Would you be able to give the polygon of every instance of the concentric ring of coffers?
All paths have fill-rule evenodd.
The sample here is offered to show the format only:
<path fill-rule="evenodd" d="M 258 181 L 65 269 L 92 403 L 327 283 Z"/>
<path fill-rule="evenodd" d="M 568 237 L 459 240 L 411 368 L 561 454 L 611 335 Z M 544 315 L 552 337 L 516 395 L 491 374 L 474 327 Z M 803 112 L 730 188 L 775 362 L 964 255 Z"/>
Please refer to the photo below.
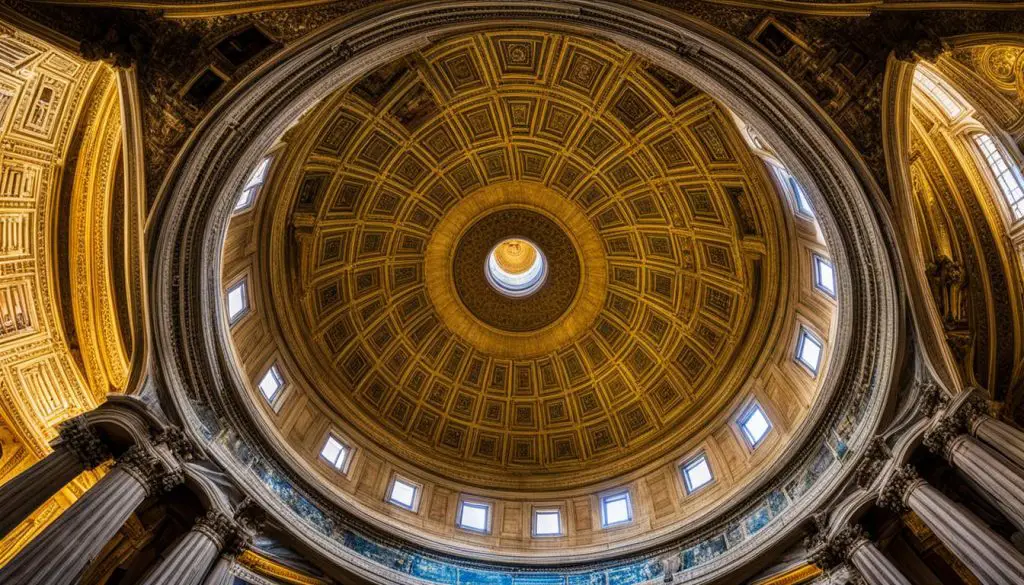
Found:
<path fill-rule="evenodd" d="M 268 284 L 302 301 L 282 304 L 256 298 L 268 310 L 241 318 L 232 337 L 254 387 L 253 396 L 285 437 L 302 433 L 293 450 L 348 500 L 418 532 L 492 547 L 497 539 L 536 549 L 535 503 L 559 511 L 559 537 L 594 532 L 583 546 L 628 540 L 642 526 L 675 524 L 743 489 L 745 480 L 770 464 L 808 412 L 828 361 L 835 293 L 815 286 L 818 262 L 829 258 L 806 196 L 770 150 L 748 143 L 748 130 L 712 99 L 674 75 L 612 43 L 537 31 L 506 31 L 452 37 L 390 63 L 323 100 L 273 153 L 265 206 L 233 220 L 229 234 L 269 226 L 278 248 L 262 245 L 224 265 L 227 289 L 243 281 L 254 296 Z M 473 224 L 504 206 L 559 222 L 572 246 L 548 245 L 529 235 L 548 269 L 534 294 L 505 300 L 526 303 L 522 314 L 554 313 L 546 325 L 523 327 L 488 321 L 486 308 L 473 312 L 472 300 L 496 291 L 486 275 L 493 250 L 508 238 L 526 238 L 522 227 L 489 233 L 469 278 L 452 263 Z M 632 528 L 604 533 L 603 492 L 628 490 Z M 561 282 L 574 285 L 565 305 L 527 304 Z M 560 249 L 569 249 L 581 259 L 578 279 L 554 269 Z M 461 524 L 466 503 L 487 508 L 484 530 Z M 283 323 L 280 338 L 245 338 L 245 318 L 264 331 Z M 378 490 L 367 494 L 357 486 L 372 469 Z M 294 274 L 280 269 L 289 258 L 300 258 Z M 512 63 L 527 48 L 532 61 Z"/>

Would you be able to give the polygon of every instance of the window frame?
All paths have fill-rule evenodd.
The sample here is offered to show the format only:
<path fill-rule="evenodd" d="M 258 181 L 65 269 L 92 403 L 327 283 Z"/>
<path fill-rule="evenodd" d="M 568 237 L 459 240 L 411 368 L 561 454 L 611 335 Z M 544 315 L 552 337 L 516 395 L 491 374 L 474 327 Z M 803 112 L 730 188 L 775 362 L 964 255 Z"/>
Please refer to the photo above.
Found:
<path fill-rule="evenodd" d="M 339 435 L 332 431 L 328 431 L 320 449 L 319 459 L 331 466 L 334 470 L 346 476 L 353 460 L 354 451 L 350 444 Z M 332 440 L 338 444 L 341 448 L 341 452 L 343 455 L 343 460 L 340 467 L 336 461 L 332 461 L 323 454 L 328 444 Z"/>
<path fill-rule="evenodd" d="M 770 161 L 765 161 L 770 167 L 776 181 L 782 189 L 783 193 L 792 203 L 794 211 L 797 215 L 806 220 L 812 221 L 816 221 L 816 217 L 813 206 L 807 196 L 806 192 L 799 182 L 789 169 L 779 163 Z"/>
<path fill-rule="evenodd" d="M 244 317 L 248 315 L 252 307 L 249 295 L 248 279 L 247 276 L 242 276 L 226 288 L 224 303 L 229 326 L 232 327 L 241 321 Z M 230 303 L 231 294 L 241 288 L 241 297 L 243 305 L 239 311 L 233 315 L 231 313 Z"/>
<path fill-rule="evenodd" d="M 804 325 L 800 325 L 798 332 L 794 356 L 794 360 L 816 378 L 820 372 L 824 356 L 824 342 Z M 813 365 L 804 360 L 803 354 L 804 344 L 809 341 L 818 347 L 818 356 L 817 363 Z"/>
<path fill-rule="evenodd" d="M 950 84 L 928 68 L 917 65 L 914 70 L 912 83 L 926 95 L 930 102 L 940 110 L 948 121 L 960 120 L 969 111 L 969 107 Z M 950 112 L 946 100 L 956 108 L 957 112 Z"/>
<path fill-rule="evenodd" d="M 837 297 L 836 289 L 837 279 L 834 265 L 828 258 L 817 253 L 812 253 L 812 273 L 813 283 L 815 288 L 833 299 Z M 832 285 L 831 289 L 827 288 L 822 284 L 821 269 L 822 264 L 827 266 L 832 276 Z"/>
<path fill-rule="evenodd" d="M 492 502 L 482 499 L 464 496 L 460 498 L 456 518 L 456 527 L 463 530 L 476 534 L 489 535 L 492 531 L 493 514 L 494 506 Z M 466 525 L 462 522 L 464 509 L 467 507 L 485 510 L 485 519 L 484 517 L 485 529 L 480 529 Z"/>
<path fill-rule="evenodd" d="M 684 460 L 679 466 L 680 472 L 682 476 L 686 495 L 692 495 L 716 483 L 717 479 L 715 475 L 714 470 L 710 463 L 710 459 L 707 455 L 706 451 L 702 450 L 692 456 Z M 698 486 L 693 486 L 688 473 L 688 470 L 696 466 L 702 460 L 707 467 L 709 473 L 710 479 L 706 482 Z"/>
<path fill-rule="evenodd" d="M 599 495 L 599 504 L 601 525 L 602 529 L 609 529 L 631 524 L 634 518 L 631 489 L 627 488 L 621 488 L 603 493 Z M 626 509 L 627 515 L 626 519 L 613 522 L 608 522 L 607 505 L 610 500 L 618 500 L 623 498 L 626 503 Z"/>
<path fill-rule="evenodd" d="M 284 392 L 287 386 L 287 382 L 277 362 L 273 361 L 256 383 L 257 389 L 269 405 L 276 410 L 276 406 Z M 271 396 L 267 396 L 263 388 L 262 383 L 272 374 L 278 385 Z"/>
<path fill-rule="evenodd" d="M 969 139 L 974 153 L 980 161 L 979 165 L 981 174 L 985 176 L 990 190 L 994 192 L 998 201 L 997 206 L 1002 209 L 1009 226 L 1015 226 L 1024 222 L 1024 172 L 1017 161 L 1007 150 L 1000 140 L 986 130 L 969 133 Z M 1008 173 L 1014 182 L 1017 190 L 1021 196 L 1014 201 L 1010 200 L 1011 194 L 1007 193 L 1007 188 L 1013 189 L 1008 185 L 1004 188 L 1004 182 L 1000 178 Z M 997 155 L 1001 163 L 1007 167 L 1006 173 L 997 175 L 989 156 Z M 990 143 L 992 150 L 991 155 L 987 154 L 981 143 L 983 139 Z"/>
<path fill-rule="evenodd" d="M 531 534 L 532 538 L 558 538 L 566 536 L 567 531 L 566 528 L 564 511 L 561 506 L 555 505 L 539 505 L 534 507 L 532 511 Z M 542 534 L 538 532 L 538 521 L 541 515 L 556 514 L 558 525 L 558 533 L 544 533 Z"/>
<path fill-rule="evenodd" d="M 413 481 L 402 475 L 397 473 L 393 473 L 388 485 L 385 497 L 386 502 L 399 508 L 406 511 L 417 513 L 421 498 L 423 487 L 421 483 Z M 394 489 L 396 484 L 400 484 L 413 489 L 412 502 L 407 506 L 403 503 L 394 499 Z"/>
<path fill-rule="evenodd" d="M 232 215 L 244 213 L 254 207 L 256 200 L 265 184 L 268 177 L 273 158 L 273 155 L 268 154 L 261 158 L 259 162 L 246 177 L 246 180 L 239 192 L 235 205 L 232 210 Z M 259 170 L 259 178 L 255 179 Z M 244 205 L 242 202 L 245 197 Z"/>
<path fill-rule="evenodd" d="M 750 402 L 736 419 L 736 423 L 751 450 L 755 449 L 761 445 L 770 434 L 774 427 L 772 421 L 765 410 L 756 399 Z M 767 427 L 761 436 L 755 440 L 752 434 L 748 429 L 746 425 L 757 411 L 760 413 L 767 425 Z"/>

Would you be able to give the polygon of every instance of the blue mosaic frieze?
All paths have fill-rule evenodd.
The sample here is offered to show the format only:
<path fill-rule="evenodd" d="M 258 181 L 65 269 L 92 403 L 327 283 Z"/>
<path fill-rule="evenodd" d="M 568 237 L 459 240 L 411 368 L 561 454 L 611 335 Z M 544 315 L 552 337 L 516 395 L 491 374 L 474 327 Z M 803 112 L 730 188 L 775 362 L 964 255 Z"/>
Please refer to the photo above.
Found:
<path fill-rule="evenodd" d="M 316 531 L 384 569 L 396 571 L 427 582 L 448 585 L 635 585 L 661 578 L 663 570 L 660 559 L 672 554 L 664 551 L 652 555 L 623 559 L 609 566 L 587 570 L 574 569 L 537 571 L 481 565 L 418 548 L 402 546 L 370 536 L 350 527 L 344 518 L 325 511 L 294 487 L 287 476 L 262 461 L 249 446 L 230 433 L 220 433 L 214 417 L 198 409 L 200 426 L 211 425 L 200 430 L 203 435 L 224 445 L 239 463 L 250 470 L 266 488 Z M 711 561 L 752 538 L 806 495 L 820 478 L 828 473 L 831 467 L 846 458 L 849 440 L 855 427 L 850 421 L 865 413 L 862 402 L 852 406 L 853 416 L 842 417 L 829 431 L 828 438 L 782 485 L 767 492 L 764 497 L 748 507 L 746 512 L 732 519 L 717 532 L 681 546 L 677 553 L 683 570 L 693 569 Z"/>

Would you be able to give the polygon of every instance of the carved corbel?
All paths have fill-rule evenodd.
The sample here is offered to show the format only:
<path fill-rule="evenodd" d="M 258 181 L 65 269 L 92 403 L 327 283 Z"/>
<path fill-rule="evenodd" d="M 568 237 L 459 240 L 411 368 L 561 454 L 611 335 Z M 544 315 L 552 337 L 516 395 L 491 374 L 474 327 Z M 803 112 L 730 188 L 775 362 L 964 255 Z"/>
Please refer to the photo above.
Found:
<path fill-rule="evenodd" d="M 863 459 L 858 465 L 854 474 L 855 481 L 858 486 L 863 489 L 867 489 L 874 481 L 878 476 L 884 467 L 885 463 L 891 458 L 891 451 L 888 445 L 881 436 L 874 436 L 867 445 Z"/>

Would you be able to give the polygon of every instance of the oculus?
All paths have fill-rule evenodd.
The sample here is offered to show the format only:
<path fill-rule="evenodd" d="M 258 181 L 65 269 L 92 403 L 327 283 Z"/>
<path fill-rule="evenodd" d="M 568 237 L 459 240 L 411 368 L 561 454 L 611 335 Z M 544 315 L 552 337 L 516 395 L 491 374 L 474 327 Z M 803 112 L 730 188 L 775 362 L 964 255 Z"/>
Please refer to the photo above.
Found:
<path fill-rule="evenodd" d="M 544 285 L 548 274 L 546 257 L 539 247 L 525 238 L 513 237 L 499 242 L 488 254 L 484 270 L 488 283 L 502 295 L 514 298 L 522 298 L 532 295 Z"/>

